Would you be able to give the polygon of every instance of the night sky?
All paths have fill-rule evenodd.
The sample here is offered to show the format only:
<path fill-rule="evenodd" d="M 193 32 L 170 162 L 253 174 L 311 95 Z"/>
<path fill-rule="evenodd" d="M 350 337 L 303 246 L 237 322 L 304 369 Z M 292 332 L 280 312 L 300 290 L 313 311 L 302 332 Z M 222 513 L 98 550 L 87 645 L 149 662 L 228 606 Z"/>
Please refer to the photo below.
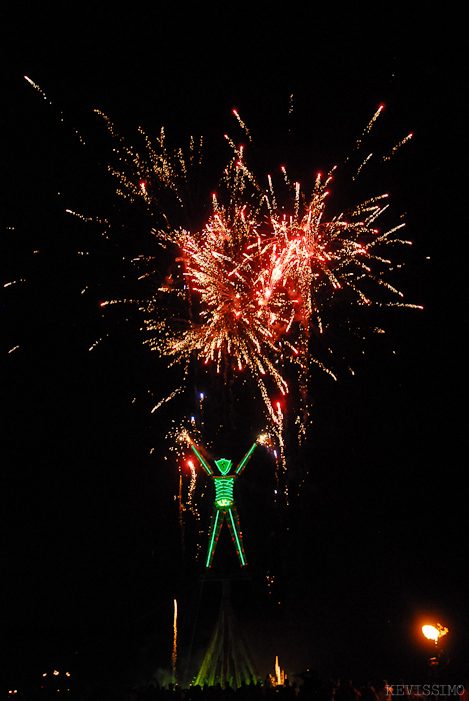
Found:
<path fill-rule="evenodd" d="M 3 50 L 1 282 L 21 281 L 2 290 L 2 342 L 4 571 L 2 688 L 38 679 L 42 671 L 68 666 L 79 679 L 118 674 L 125 682 L 171 668 L 173 598 L 180 602 L 181 676 L 198 660 L 217 612 L 220 585 L 200 580 L 190 519 L 183 552 L 177 510 L 178 470 L 164 440 L 170 421 L 194 410 L 189 393 L 152 415 L 150 410 L 178 381 L 141 342 L 139 314 L 126 309 L 101 310 L 100 301 L 129 294 L 135 283 L 124 257 L 153 250 L 150 216 L 119 199 L 107 170 L 113 144 L 95 108 L 107 114 L 130 144 L 138 126 L 156 136 L 162 124 L 174 144 L 187 143 L 188 135 L 204 135 L 206 164 L 198 196 L 207 213 L 220 169 L 229 157 L 223 133 L 241 136 L 231 110 L 236 107 L 253 135 L 253 159 L 260 174 L 283 165 L 304 184 L 345 157 L 380 103 L 387 106 L 376 127 L 376 149 L 391 147 L 412 130 L 414 137 L 367 187 L 366 195 L 389 191 L 396 218 L 404 213 L 413 247 L 401 252 L 406 265 L 394 281 L 410 301 L 425 309 L 373 313 L 388 332 L 371 343 L 343 345 L 356 374 L 341 373 L 337 383 L 318 372 L 311 385 L 312 419 L 302 465 L 310 470 L 307 482 L 288 510 L 279 514 L 271 505 L 272 465 L 266 451 L 259 447 L 239 483 L 239 504 L 251 576 L 233 585 L 233 600 L 263 674 L 273 670 L 275 655 L 291 674 L 314 666 L 322 675 L 423 675 L 431 649 L 419 638 L 418 627 L 425 616 L 448 626 L 449 679 L 458 683 L 469 654 L 469 609 L 467 601 L 467 490 L 464 445 L 465 391 L 463 281 L 465 277 L 460 155 L 456 138 L 457 96 L 461 75 L 456 18 L 403 13 L 389 5 L 367 13 L 351 4 L 345 13 L 334 3 L 316 14 L 306 2 L 251 9 L 230 2 L 220 6 L 155 3 L 96 11 L 89 5 L 80 10 L 64 3 L 59 13 L 10 11 Z M 253 419 L 245 432 L 232 437 L 233 459 L 240 459 L 260 427 Z M 65 214 L 65 209 L 112 221 L 111 241 L 101 236 L 102 227 Z M 220 562 L 229 569 L 230 542 L 220 541 Z M 210 509 L 208 491 L 202 513 L 202 526 L 207 528 Z M 273 594 L 267 593 L 266 572 L 277 575 Z M 354 194 L 344 189 L 337 193 L 339 208 Z M 47 101 L 23 79 L 27 75 L 47 94 Z M 193 661 L 187 659 L 193 629 Z M 99 337 L 104 339 L 91 353 L 87 350 Z"/>

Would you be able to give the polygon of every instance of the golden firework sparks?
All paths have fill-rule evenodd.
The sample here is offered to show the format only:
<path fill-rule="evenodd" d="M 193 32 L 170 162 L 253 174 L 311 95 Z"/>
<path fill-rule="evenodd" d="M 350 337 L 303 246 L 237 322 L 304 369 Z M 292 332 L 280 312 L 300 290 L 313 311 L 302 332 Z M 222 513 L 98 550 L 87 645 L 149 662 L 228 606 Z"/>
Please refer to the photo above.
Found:
<path fill-rule="evenodd" d="M 169 151 L 163 128 L 155 143 L 140 129 L 143 142 L 141 149 L 126 146 L 108 118 L 103 115 L 117 144 L 115 150 L 119 165 L 110 169 L 119 182 L 118 193 L 133 200 L 139 199 L 161 213 L 165 226 L 152 230 L 159 245 L 175 252 L 172 269 L 154 295 L 143 299 L 111 300 L 103 304 L 136 303 L 143 313 L 149 347 L 187 370 L 191 361 L 248 376 L 256 383 L 272 432 L 278 440 L 280 463 L 284 464 L 283 415 L 276 405 L 277 397 L 288 395 L 291 381 L 296 382 L 302 401 L 306 401 L 309 370 L 314 363 L 336 379 L 332 371 L 320 357 L 310 339 L 320 337 L 329 326 L 328 311 L 341 298 L 349 304 L 417 307 L 403 302 L 403 295 L 386 277 L 393 264 L 386 252 L 392 243 L 410 244 L 396 236 L 403 223 L 380 232 L 376 222 L 387 209 L 387 193 L 372 197 L 345 212 L 328 217 L 328 205 L 335 167 L 325 176 L 318 172 L 311 194 L 306 194 L 298 182 L 290 183 L 285 166 L 281 167 L 283 186 L 289 193 L 281 199 L 276 193 L 271 174 L 263 184 L 245 162 L 244 148 L 225 135 L 233 154 L 223 172 L 218 193 L 212 193 L 212 210 L 201 227 L 183 228 L 170 222 L 186 207 L 191 195 L 189 184 L 191 167 L 200 163 L 201 150 L 191 136 L 188 159 L 180 148 Z M 356 142 L 358 150 L 384 108 L 381 104 Z M 232 112 L 250 141 L 251 135 L 236 109 Z M 305 419 L 296 421 L 300 438 L 305 432 Z M 162 205 L 167 194 L 177 209 Z M 153 259 L 138 256 L 139 266 Z M 371 157 L 370 153 L 358 168 L 358 174 Z M 301 406 L 301 416 L 308 416 L 307 406 Z M 408 141 L 410 134 L 391 151 Z M 138 279 L 153 274 L 147 270 Z"/>

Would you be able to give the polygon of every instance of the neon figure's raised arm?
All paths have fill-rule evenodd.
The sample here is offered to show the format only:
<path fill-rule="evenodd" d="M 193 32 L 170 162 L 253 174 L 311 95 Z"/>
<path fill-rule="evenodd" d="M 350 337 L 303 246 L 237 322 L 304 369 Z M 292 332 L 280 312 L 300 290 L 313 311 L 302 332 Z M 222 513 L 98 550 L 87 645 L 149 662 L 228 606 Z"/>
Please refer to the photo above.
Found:
<path fill-rule="evenodd" d="M 200 454 L 195 447 L 191 442 L 190 446 L 197 457 L 200 463 L 205 471 L 209 476 L 213 476 L 213 471 Z"/>
<path fill-rule="evenodd" d="M 235 474 L 239 474 L 242 472 L 250 458 L 255 449 L 257 445 L 257 440 L 251 447 L 242 460 L 236 469 Z"/>

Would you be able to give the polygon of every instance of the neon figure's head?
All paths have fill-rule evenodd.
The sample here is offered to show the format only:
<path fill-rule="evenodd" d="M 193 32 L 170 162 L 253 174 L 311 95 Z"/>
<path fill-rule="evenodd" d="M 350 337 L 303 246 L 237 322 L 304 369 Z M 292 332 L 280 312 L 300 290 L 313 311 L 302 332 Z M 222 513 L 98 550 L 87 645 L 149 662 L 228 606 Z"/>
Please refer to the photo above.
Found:
<path fill-rule="evenodd" d="M 215 460 L 215 463 L 218 469 L 222 475 L 226 475 L 229 471 L 231 469 L 232 461 L 227 459 L 221 458 L 223 459 Z"/>

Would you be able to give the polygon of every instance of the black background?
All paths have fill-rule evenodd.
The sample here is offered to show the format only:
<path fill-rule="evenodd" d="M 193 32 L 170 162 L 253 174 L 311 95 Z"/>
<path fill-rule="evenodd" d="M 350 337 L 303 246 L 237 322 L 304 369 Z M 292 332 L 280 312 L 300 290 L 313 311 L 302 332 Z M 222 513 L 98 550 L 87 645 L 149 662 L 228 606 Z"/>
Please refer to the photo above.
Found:
<path fill-rule="evenodd" d="M 2 281 L 25 280 L 4 288 L 2 308 L 3 428 L 4 568 L 8 594 L 3 598 L 4 685 L 38 679 L 44 669 L 72 667 L 76 678 L 145 679 L 158 668 L 170 670 L 173 598 L 180 602 L 181 670 L 186 665 L 199 584 L 191 534 L 182 553 L 177 508 L 178 472 L 163 440 L 172 417 L 188 411 L 181 398 L 152 416 L 149 409 L 175 385 L 141 341 L 137 313 L 98 307 L 101 300 L 127 295 L 134 284 L 123 256 L 152 251 L 149 216 L 120 202 L 107 169 L 112 143 L 94 108 L 107 113 L 130 144 L 138 125 L 156 136 L 162 124 L 175 144 L 184 143 L 190 134 L 204 134 L 206 163 L 200 194 L 207 208 L 227 151 L 223 133 L 241 134 L 231 111 L 236 106 L 254 137 L 253 158 L 265 173 L 285 163 L 292 177 L 310 185 L 316 173 L 343 159 L 380 103 L 387 105 L 375 128 L 377 148 L 390 148 L 412 130 L 414 137 L 370 185 L 373 194 L 388 189 L 396 216 L 405 213 L 411 248 L 403 253 L 407 267 L 395 278 L 407 301 L 424 305 L 424 311 L 406 310 L 374 316 L 389 331 L 382 342 L 348 349 L 356 375 L 342 373 L 337 384 L 320 375 L 313 385 L 313 414 L 306 458 L 310 474 L 300 498 L 270 526 L 271 508 L 261 486 L 269 481 L 269 459 L 258 449 L 243 477 L 242 523 L 253 579 L 239 583 L 233 594 L 262 671 L 272 671 L 275 653 L 291 674 L 313 665 L 323 674 L 425 675 L 425 661 L 432 651 L 417 630 L 425 618 L 448 625 L 449 679 L 459 681 L 469 649 L 467 594 L 467 509 L 463 421 L 465 417 L 464 310 L 465 251 L 458 93 L 462 78 L 457 16 L 423 14 L 411 8 L 331 4 L 321 9 L 306 3 L 255 6 L 146 3 L 122 8 L 61 5 L 60 10 L 7 11 L 3 66 Z M 198 611 L 208 631 L 217 608 L 217 583 L 204 582 Z M 111 241 L 101 237 L 102 226 L 66 215 L 66 209 L 113 221 Z M 274 594 L 268 595 L 265 576 L 269 568 L 277 574 Z M 47 101 L 23 78 L 24 74 L 42 87 Z M 87 349 L 101 336 L 105 339 L 90 354 Z M 250 624 L 261 609 L 263 624 Z M 295 108 L 288 118 L 290 94 Z"/>

